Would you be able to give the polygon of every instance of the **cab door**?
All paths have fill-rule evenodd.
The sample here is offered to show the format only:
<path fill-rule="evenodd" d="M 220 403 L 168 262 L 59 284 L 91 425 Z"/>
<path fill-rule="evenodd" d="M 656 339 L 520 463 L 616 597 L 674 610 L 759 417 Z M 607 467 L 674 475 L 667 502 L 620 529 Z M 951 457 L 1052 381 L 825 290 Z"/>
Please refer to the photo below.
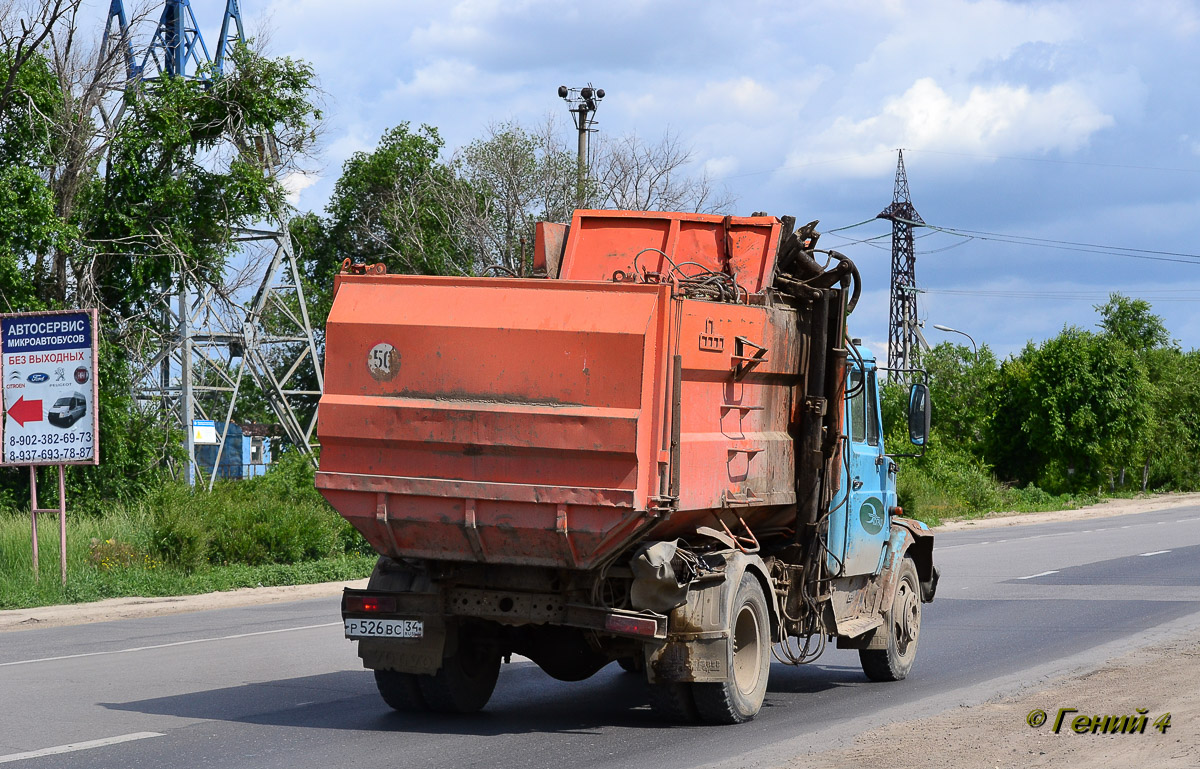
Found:
<path fill-rule="evenodd" d="M 890 471 L 891 460 L 885 456 L 882 439 L 876 370 L 872 362 L 868 360 L 865 371 L 856 361 L 849 363 L 848 370 L 841 489 L 831 504 L 836 507 L 830 516 L 828 565 L 832 575 L 849 576 L 875 573 L 880 565 L 881 555 L 889 534 L 888 510 L 892 502 Z"/>

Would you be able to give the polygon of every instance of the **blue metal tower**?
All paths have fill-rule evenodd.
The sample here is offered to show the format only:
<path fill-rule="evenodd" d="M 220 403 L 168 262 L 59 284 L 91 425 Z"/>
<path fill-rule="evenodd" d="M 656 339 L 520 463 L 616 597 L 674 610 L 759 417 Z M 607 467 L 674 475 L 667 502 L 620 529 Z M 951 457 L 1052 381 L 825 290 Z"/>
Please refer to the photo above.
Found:
<path fill-rule="evenodd" d="M 199 420 L 218 425 L 218 446 L 206 482 L 210 489 L 217 476 L 244 374 L 249 374 L 275 414 L 283 434 L 301 451 L 311 451 L 316 425 L 315 408 L 302 424 L 298 404 L 320 396 L 323 386 L 323 373 L 289 231 L 289 209 L 284 205 L 271 212 L 265 229 L 241 229 L 234 239 L 273 250 L 257 292 L 249 304 L 235 303 L 232 312 L 241 313 L 240 325 L 230 313 L 229 303 L 209 287 L 189 285 L 186 273 L 174 277 L 164 291 L 160 308 L 163 324 L 157 346 L 145 360 L 134 393 L 139 400 L 159 403 L 176 418 L 186 437 L 187 462 L 184 477 L 193 484 L 198 476 L 195 429 Z M 166 0 L 154 33 L 138 61 L 123 0 L 111 0 L 100 55 L 101 72 L 116 63 L 116 56 L 124 61 L 125 79 L 112 87 L 128 91 L 164 78 L 183 77 L 206 85 L 228 70 L 231 52 L 245 40 L 239 0 L 227 0 L 214 55 L 211 59 L 189 0 Z M 227 137 L 241 153 L 257 156 L 265 174 L 276 176 L 283 172 L 272 132 Z M 111 115 L 101 106 L 101 117 L 110 130 L 120 123 L 127 99 L 120 99 Z M 302 389 L 302 370 L 311 370 L 317 390 Z M 218 406 L 212 396 L 219 393 L 225 406 Z M 216 378 L 217 384 L 205 380 L 203 371 Z M 277 319 L 281 307 L 286 319 Z"/>
<path fill-rule="evenodd" d="M 204 67 L 211 64 L 218 74 L 222 73 L 229 53 L 244 37 L 240 7 L 237 0 L 227 0 L 215 57 L 211 58 L 191 5 L 191 0 L 166 0 L 159 21 L 140 62 L 136 60 L 128 17 L 122 0 L 111 0 L 101 48 L 102 56 L 108 51 L 112 36 L 117 34 L 125 64 L 128 81 L 151 80 L 164 76 L 208 79 Z"/>

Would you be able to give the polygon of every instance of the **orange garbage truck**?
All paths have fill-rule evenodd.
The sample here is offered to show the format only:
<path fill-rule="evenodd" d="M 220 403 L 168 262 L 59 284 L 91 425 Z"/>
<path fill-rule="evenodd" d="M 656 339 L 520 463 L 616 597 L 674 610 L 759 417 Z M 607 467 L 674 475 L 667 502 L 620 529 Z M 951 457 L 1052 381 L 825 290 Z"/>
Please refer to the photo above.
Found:
<path fill-rule="evenodd" d="M 869 352 L 847 335 L 847 319 L 859 296 L 858 272 L 844 255 L 817 247 L 816 222 L 797 229 L 791 217 L 579 210 L 568 225 L 538 225 L 533 278 L 386 275 L 382 266 L 343 265 L 326 331 L 325 391 L 319 402 L 317 488 L 381 555 L 366 589 L 346 589 L 341 603 L 345 629 L 387 704 L 399 710 L 472 712 L 487 705 L 503 662 L 521 654 L 558 680 L 583 680 L 613 661 L 648 680 L 651 704 L 671 719 L 723 724 L 751 720 L 763 705 L 772 658 L 787 665 L 811 661 L 830 643 L 857 650 L 870 680 L 902 680 L 914 664 L 922 607 L 936 590 L 932 534 L 896 506 L 896 455 L 885 449 L 879 402 L 882 372 Z M 923 447 L 928 435 L 928 390 L 920 381 L 909 389 L 910 442 Z"/>

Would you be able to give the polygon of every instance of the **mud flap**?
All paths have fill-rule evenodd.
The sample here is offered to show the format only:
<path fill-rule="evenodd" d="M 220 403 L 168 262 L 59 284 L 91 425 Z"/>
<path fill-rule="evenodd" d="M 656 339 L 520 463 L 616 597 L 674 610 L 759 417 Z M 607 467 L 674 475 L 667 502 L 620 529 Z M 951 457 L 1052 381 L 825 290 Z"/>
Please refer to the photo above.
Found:
<path fill-rule="evenodd" d="M 686 602 L 669 613 L 666 643 L 644 645 L 647 676 L 651 683 L 678 682 L 724 682 L 728 677 L 727 661 L 729 657 L 730 619 L 733 609 L 732 605 L 744 574 L 749 570 L 763 583 L 773 637 L 778 635 L 779 617 L 777 597 L 771 588 L 767 569 L 759 557 L 734 550 L 705 556 L 710 565 L 718 558 L 725 560 L 723 569 L 693 581 L 688 589 Z"/>
<path fill-rule="evenodd" d="M 883 611 L 892 605 L 899 585 L 898 575 L 905 556 L 911 557 L 917 569 L 920 585 L 922 602 L 931 602 L 935 593 L 939 572 L 932 564 L 933 535 L 924 524 L 912 519 L 894 517 L 888 542 L 881 557 L 881 564 L 877 579 L 878 583 L 872 616 L 882 619 Z M 843 622 L 837 621 L 838 632 L 837 649 L 875 649 L 886 648 L 886 637 L 874 631 L 842 634 Z M 872 586 L 857 586 L 865 595 Z M 847 623 L 847 628 L 853 630 L 853 623 Z"/>
<path fill-rule="evenodd" d="M 442 666 L 443 657 L 448 653 L 453 653 L 457 645 L 442 616 L 424 616 L 424 636 L 419 639 L 359 639 L 358 654 L 365 668 L 376 670 L 389 670 L 398 672 L 431 675 L 436 673 Z"/>

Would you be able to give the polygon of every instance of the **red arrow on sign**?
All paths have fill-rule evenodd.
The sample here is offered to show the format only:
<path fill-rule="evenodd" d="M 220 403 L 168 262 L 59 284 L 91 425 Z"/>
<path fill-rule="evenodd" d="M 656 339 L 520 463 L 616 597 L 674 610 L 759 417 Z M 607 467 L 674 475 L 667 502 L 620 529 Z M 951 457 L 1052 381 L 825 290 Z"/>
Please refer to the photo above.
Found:
<path fill-rule="evenodd" d="M 29 422 L 33 422 L 42 421 L 43 416 L 42 400 L 26 400 L 22 397 L 18 401 L 11 406 L 8 411 L 8 415 L 15 421 L 22 426 Z"/>

